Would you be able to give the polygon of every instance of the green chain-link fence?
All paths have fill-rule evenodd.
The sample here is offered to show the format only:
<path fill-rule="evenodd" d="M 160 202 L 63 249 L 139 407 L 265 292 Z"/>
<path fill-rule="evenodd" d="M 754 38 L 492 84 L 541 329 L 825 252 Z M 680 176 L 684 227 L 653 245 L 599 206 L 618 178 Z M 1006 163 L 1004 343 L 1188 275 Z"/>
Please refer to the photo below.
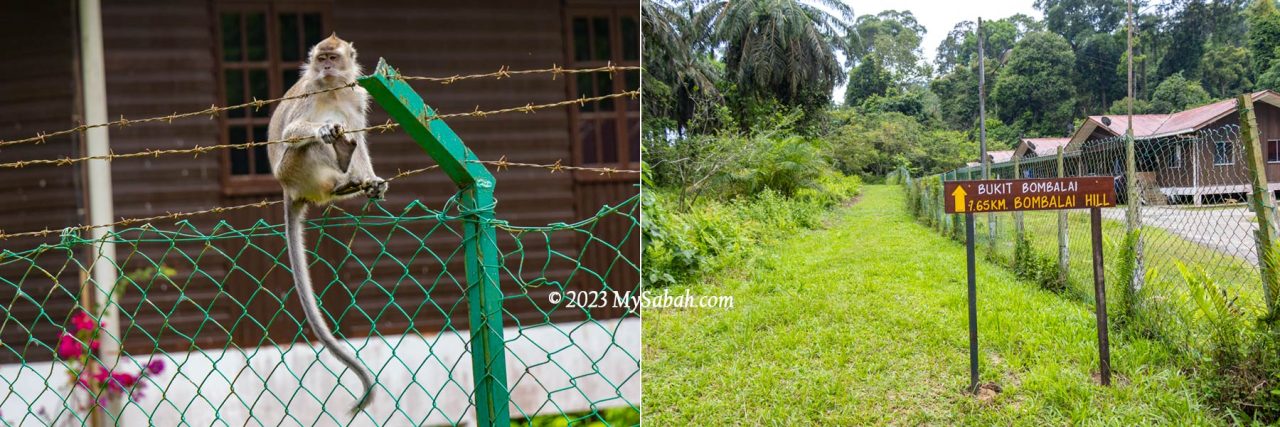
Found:
<path fill-rule="evenodd" d="M 1094 139 L 1053 154 L 990 164 L 991 179 L 1093 176 L 1114 177 L 1120 206 L 1103 209 L 1104 267 L 1110 309 L 1117 320 L 1140 324 L 1139 330 L 1163 338 L 1196 357 L 1206 354 L 1220 328 L 1207 319 L 1216 314 L 1205 308 L 1218 299 L 1238 322 L 1251 326 L 1266 314 L 1263 293 L 1263 264 L 1257 249 L 1258 215 L 1250 204 L 1251 181 L 1240 125 L 1228 124 L 1176 135 L 1138 139 L 1135 143 L 1136 211 L 1141 219 L 1141 231 L 1129 238 L 1126 227 L 1127 191 L 1125 136 Z M 1093 303 L 1092 263 L 1087 210 L 975 214 L 975 245 L 990 258 L 1004 264 L 1023 277 L 1050 289 Z M 982 166 L 970 166 L 931 176 L 905 178 L 909 209 L 924 223 L 958 240 L 963 240 L 963 216 L 944 213 L 943 181 L 982 179 Z M 1208 285 L 1195 281 L 1202 276 Z M 1184 278 L 1183 268 L 1193 276 Z"/>
<path fill-rule="evenodd" d="M 369 202 L 357 213 L 332 206 L 307 224 L 310 269 L 323 310 L 337 335 L 377 377 L 375 401 L 357 415 L 346 412 L 360 393 L 358 378 L 320 345 L 308 342 L 309 331 L 292 288 L 282 226 L 263 220 L 250 224 L 180 222 L 118 229 L 96 239 L 68 230 L 56 244 L 0 252 L 0 294 L 13 297 L 0 303 L 0 424 L 9 425 L 423 425 L 574 424 L 601 421 L 611 425 L 639 423 L 640 386 L 638 197 L 634 196 L 577 222 L 521 227 L 495 217 L 494 179 L 441 121 L 426 116 L 433 114 L 380 66 L 377 80 L 362 78 L 361 84 L 385 84 L 392 90 L 373 95 L 459 185 L 459 191 L 437 209 L 419 200 L 394 208 Z M 97 283 L 93 271 L 105 264 L 120 277 L 114 284 Z M 114 244 L 115 258 L 90 257 L 103 244 Z"/>

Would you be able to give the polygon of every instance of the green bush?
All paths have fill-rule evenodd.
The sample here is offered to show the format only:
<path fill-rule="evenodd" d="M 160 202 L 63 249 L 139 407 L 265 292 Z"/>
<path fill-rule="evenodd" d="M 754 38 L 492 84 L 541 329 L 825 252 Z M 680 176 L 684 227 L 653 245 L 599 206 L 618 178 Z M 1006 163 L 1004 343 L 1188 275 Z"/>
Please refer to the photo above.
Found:
<path fill-rule="evenodd" d="M 774 190 L 786 196 L 794 196 L 799 189 L 811 187 L 828 167 L 814 142 L 795 136 L 783 138 L 753 138 L 748 142 L 755 147 L 754 156 L 742 163 L 742 167 L 733 169 L 727 174 L 729 197 L 754 194 L 766 189 Z"/>
<path fill-rule="evenodd" d="M 1243 306 L 1231 292 L 1218 284 L 1202 270 L 1194 270 L 1178 263 L 1178 268 L 1188 288 L 1196 319 L 1195 326 L 1199 335 L 1208 338 L 1200 347 L 1206 347 L 1207 351 L 1189 351 L 1197 364 L 1202 364 L 1206 373 L 1203 380 L 1209 383 L 1207 389 L 1210 399 L 1228 410 L 1258 422 L 1271 424 L 1280 421 L 1280 336 L 1275 329 L 1262 322 L 1257 322 L 1263 314 Z"/>
<path fill-rule="evenodd" d="M 1037 284 L 1047 290 L 1057 293 L 1065 292 L 1065 285 L 1059 278 L 1059 267 L 1056 258 L 1041 255 L 1036 253 L 1031 246 L 1030 241 L 1024 238 L 1019 238 L 1015 243 L 1015 247 L 1013 263 L 1013 271 L 1020 278 Z"/>
<path fill-rule="evenodd" d="M 846 177 L 836 172 L 819 173 L 811 186 L 795 190 L 795 194 L 790 197 L 769 187 L 752 197 L 739 197 L 727 202 L 708 199 L 682 210 L 677 203 L 678 190 L 665 188 L 646 188 L 642 202 L 644 211 L 643 240 L 644 279 L 647 286 L 665 286 L 685 281 L 722 268 L 750 253 L 764 241 L 806 228 L 816 227 L 822 213 L 833 206 L 856 195 L 861 185 L 858 177 Z"/>

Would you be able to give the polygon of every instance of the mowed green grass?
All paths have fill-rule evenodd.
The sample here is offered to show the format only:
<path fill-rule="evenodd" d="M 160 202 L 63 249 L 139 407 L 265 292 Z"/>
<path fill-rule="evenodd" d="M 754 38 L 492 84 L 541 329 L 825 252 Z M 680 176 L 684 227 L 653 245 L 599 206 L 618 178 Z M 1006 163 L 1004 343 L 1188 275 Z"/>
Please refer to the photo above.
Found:
<path fill-rule="evenodd" d="M 1200 399 L 1193 384 L 1174 366 L 1169 349 L 1158 343 L 1112 333 L 1112 361 L 1118 385 L 1108 388 L 1094 384 L 1097 359 L 1095 320 L 1088 306 L 1016 280 L 1006 269 L 980 260 L 978 270 L 981 379 L 1004 388 L 992 402 L 981 402 L 963 391 L 968 382 L 964 247 L 917 224 L 904 211 L 903 193 L 899 187 L 867 186 L 859 203 L 832 215 L 829 228 L 801 233 L 770 245 L 762 255 L 706 283 L 674 288 L 673 293 L 734 296 L 733 309 L 644 309 L 644 421 L 659 425 L 848 425 L 852 424 L 937 425 L 973 424 L 1064 425 L 1220 424 Z"/>
<path fill-rule="evenodd" d="M 1159 270 L 1155 277 L 1162 292 L 1182 298 L 1188 293 L 1176 267 L 1178 261 L 1193 269 L 1202 269 L 1223 286 L 1239 296 L 1241 302 L 1255 310 L 1263 308 L 1260 279 L 1257 267 L 1247 260 L 1188 240 L 1172 232 L 1148 225 L 1144 230 L 1146 268 Z M 1073 292 L 1092 302 L 1092 268 L 1089 214 L 1087 210 L 1074 210 L 1068 214 L 1069 275 Z M 1025 234 L 1037 254 L 1056 259 L 1058 248 L 1056 211 L 1036 211 L 1024 213 Z M 997 252 L 1006 260 L 1013 259 L 1015 230 L 1012 214 L 997 214 Z M 1110 259 L 1119 248 L 1125 232 L 1124 220 L 1103 219 L 1103 237 L 1107 243 L 1103 253 Z M 987 237 L 987 215 L 976 215 L 977 240 L 981 246 L 989 245 Z M 1114 274 L 1115 263 L 1105 265 L 1109 274 Z M 1206 211 L 1213 208 L 1198 208 Z"/>

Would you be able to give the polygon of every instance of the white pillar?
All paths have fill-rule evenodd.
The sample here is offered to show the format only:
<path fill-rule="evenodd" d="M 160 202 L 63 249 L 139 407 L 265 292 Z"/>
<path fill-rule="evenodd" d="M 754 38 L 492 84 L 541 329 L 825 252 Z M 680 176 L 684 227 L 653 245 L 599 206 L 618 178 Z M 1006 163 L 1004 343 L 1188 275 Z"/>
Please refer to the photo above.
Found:
<path fill-rule="evenodd" d="M 107 123 L 107 110 L 100 7 L 99 0 L 79 0 L 80 53 L 83 119 L 85 124 Z M 114 368 L 119 360 L 120 342 L 118 303 L 113 300 L 113 289 L 118 277 L 115 244 L 102 242 L 94 246 L 91 256 L 91 278 L 95 287 L 93 309 L 106 324 L 100 339 L 100 356 L 104 367 Z M 110 224 L 114 217 L 110 162 L 106 160 L 92 160 L 87 162 L 87 185 L 89 204 L 89 224 Z M 87 130 L 84 134 L 87 154 L 91 156 L 109 155 L 110 151 L 107 127 L 98 127 Z M 95 424 L 101 426 L 113 425 L 120 412 L 121 402 L 115 401 L 109 403 L 110 416 L 97 415 Z M 90 237 L 97 242 L 113 230 L 109 227 L 90 229 Z"/>

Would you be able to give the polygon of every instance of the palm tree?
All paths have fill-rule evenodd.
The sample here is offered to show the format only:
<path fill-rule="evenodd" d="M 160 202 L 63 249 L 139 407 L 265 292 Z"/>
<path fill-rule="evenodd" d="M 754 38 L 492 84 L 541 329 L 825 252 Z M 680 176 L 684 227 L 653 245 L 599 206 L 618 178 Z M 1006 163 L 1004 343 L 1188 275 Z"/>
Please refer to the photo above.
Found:
<path fill-rule="evenodd" d="M 785 105 L 819 107 L 828 104 L 834 86 L 844 81 L 845 75 L 837 54 L 850 52 L 847 35 L 851 33 L 852 9 L 841 1 L 831 0 L 702 0 L 697 22 L 707 22 L 713 41 L 723 50 L 727 76 L 743 93 L 755 96 L 772 96 Z"/>
<path fill-rule="evenodd" d="M 691 126 L 702 131 L 716 126 L 708 110 L 724 102 L 716 84 L 722 77 L 722 73 L 712 59 L 707 27 L 695 23 L 695 10 L 691 3 L 672 4 L 661 0 L 642 0 L 642 33 L 645 52 L 643 66 L 644 79 L 642 105 L 646 117 L 672 118 L 677 132 L 682 134 Z"/>

